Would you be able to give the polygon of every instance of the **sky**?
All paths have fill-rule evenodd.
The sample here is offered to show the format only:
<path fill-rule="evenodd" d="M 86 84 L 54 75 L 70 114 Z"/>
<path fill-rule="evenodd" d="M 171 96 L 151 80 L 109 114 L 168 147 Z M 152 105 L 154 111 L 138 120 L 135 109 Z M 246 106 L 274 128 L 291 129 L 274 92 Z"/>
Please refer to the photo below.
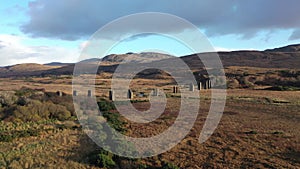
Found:
<path fill-rule="evenodd" d="M 112 1 L 104 0 L 99 1 L 95 0 L 5 0 L 0 3 L 0 66 L 10 65 L 24 63 L 77 62 L 83 49 L 89 44 L 89 40 L 95 32 L 111 22 L 121 17 L 137 13 L 148 12 L 158 12 L 171 14 L 184 19 L 196 26 L 198 30 L 206 36 L 216 51 L 251 50 L 263 50 L 287 45 L 300 43 L 300 20 L 299 16 L 300 6 L 300 0 L 288 0 L 284 1 L 280 0 L 254 0 L 250 1 L 236 0 L 188 0 L 184 1 L 180 0 L 165 1 L 157 0 L 130 0 L 126 1 L 122 0 L 116 0 Z M 187 47 L 176 39 L 160 35 L 150 34 L 136 36 L 125 39 L 121 38 L 127 34 L 120 29 L 113 29 L 107 32 L 106 40 L 119 42 L 106 54 L 114 53 L 118 53 L 153 51 L 168 53 L 177 56 L 187 55 L 193 52 Z M 184 33 L 192 37 L 193 33 L 189 32 L 188 28 L 176 25 L 166 26 L 165 21 L 161 21 L 160 28 L 164 34 L 179 34 Z M 131 28 L 131 33 L 139 32 L 142 28 Z"/>

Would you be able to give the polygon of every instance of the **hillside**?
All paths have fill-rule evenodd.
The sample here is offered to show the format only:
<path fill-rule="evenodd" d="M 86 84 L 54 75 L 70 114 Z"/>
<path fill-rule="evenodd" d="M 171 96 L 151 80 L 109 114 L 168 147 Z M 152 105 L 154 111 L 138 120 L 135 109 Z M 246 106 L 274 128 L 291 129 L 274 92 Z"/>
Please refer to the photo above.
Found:
<path fill-rule="evenodd" d="M 300 45 L 291 45 L 285 47 L 267 50 L 265 51 L 244 51 L 222 52 L 218 52 L 219 55 L 224 67 L 237 66 L 265 68 L 300 69 Z M 59 75 L 69 75 L 73 74 L 74 64 L 66 64 L 54 62 L 52 63 L 43 65 L 37 64 L 21 64 L 10 66 L 0 68 L 0 77 L 9 77 L 32 76 Z M 101 64 L 99 68 L 99 72 L 107 72 L 112 73 L 118 65 L 124 60 L 136 63 L 141 63 L 146 64 L 150 62 L 155 62 L 166 59 L 168 59 L 171 64 L 173 56 L 165 54 L 146 52 L 148 53 L 141 53 L 139 54 L 135 53 L 119 54 L 121 55 L 113 54 L 109 55 L 103 58 Z M 181 58 L 189 67 L 195 71 L 199 71 L 203 66 L 203 65 L 196 54 L 192 54 L 194 55 L 182 56 Z M 87 66 L 94 66 L 99 63 L 100 59 L 96 58 L 80 61 Z M 205 55 L 209 55 L 212 53 L 202 53 L 197 55 L 201 56 Z"/>
<path fill-rule="evenodd" d="M 38 76 L 42 74 L 43 72 L 54 69 L 60 67 L 58 66 L 54 66 L 44 65 L 33 63 L 27 63 L 25 64 L 19 64 L 11 66 L 3 67 L 0 68 L 0 77 L 4 77 L 27 76 Z"/>
<path fill-rule="evenodd" d="M 71 64 L 73 63 L 66 63 L 56 62 L 53 62 L 49 63 L 43 65 L 50 66 L 57 66 L 61 67 L 62 66 L 66 66 Z"/>
<path fill-rule="evenodd" d="M 290 45 L 283 47 L 276 48 L 274 49 L 269 49 L 265 51 L 274 52 L 300 52 L 300 44 L 293 44 L 295 45 Z"/>
<path fill-rule="evenodd" d="M 295 69 L 300 68 L 300 52 L 282 52 L 260 51 L 234 51 L 232 52 L 218 52 L 220 58 L 222 62 L 224 67 L 235 66 L 260 67 L 261 68 L 280 68 Z M 191 68 L 196 69 L 204 66 L 197 60 L 199 60 L 197 54 L 192 54 L 194 55 L 190 55 L 181 57 Z M 204 55 L 209 55 L 212 53 L 201 53 L 203 54 L 198 54 L 200 57 Z"/>
<path fill-rule="evenodd" d="M 103 62 L 120 63 L 123 61 L 130 62 L 146 63 L 160 60 L 175 57 L 170 55 L 165 54 L 150 52 L 143 52 L 141 53 L 131 53 L 116 55 L 118 54 L 113 54 L 106 56 L 102 59 Z"/>

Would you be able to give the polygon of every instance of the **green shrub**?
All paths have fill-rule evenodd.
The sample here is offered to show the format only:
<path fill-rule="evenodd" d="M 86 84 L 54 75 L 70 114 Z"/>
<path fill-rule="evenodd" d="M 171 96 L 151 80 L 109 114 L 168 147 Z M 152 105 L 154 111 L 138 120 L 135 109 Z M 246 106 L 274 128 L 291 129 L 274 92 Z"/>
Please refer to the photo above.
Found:
<path fill-rule="evenodd" d="M 280 76 L 285 77 L 295 77 L 293 78 L 297 77 L 300 73 L 298 70 L 298 72 L 294 70 L 280 70 L 279 72 Z"/>
<path fill-rule="evenodd" d="M 12 115 L 15 119 L 19 119 L 23 121 L 39 121 L 45 119 L 51 119 L 66 120 L 71 117 L 71 113 L 64 106 L 60 105 L 53 104 L 52 102 L 43 102 L 45 103 L 35 100 L 32 101 L 24 106 L 18 106 L 13 110 Z"/>
<path fill-rule="evenodd" d="M 55 111 L 52 115 L 52 118 L 59 119 L 57 120 L 63 121 L 69 119 L 71 117 L 71 113 L 67 110 L 66 109 L 65 107 L 61 107 L 61 109 L 56 112 Z"/>
<path fill-rule="evenodd" d="M 66 109 L 70 112 L 72 116 L 76 116 L 73 102 L 72 101 L 70 102 L 63 102 L 59 104 L 63 106 L 66 107 Z"/>
<path fill-rule="evenodd" d="M 35 92 L 33 89 L 25 87 L 20 88 L 22 89 L 16 91 L 15 95 L 19 97 L 25 96 L 26 97 L 27 97 L 31 95 Z"/>
<path fill-rule="evenodd" d="M 75 112 L 72 100 L 72 97 L 67 95 L 62 97 L 57 96 L 56 93 L 47 92 L 45 95 L 38 93 L 34 90 L 26 87 L 23 87 L 15 92 L 0 92 L 0 120 L 4 120 L 13 122 L 17 121 L 19 122 L 34 121 L 36 122 L 42 120 L 55 119 L 63 121 L 69 119 L 73 115 L 75 115 Z"/>
<path fill-rule="evenodd" d="M 293 91 L 300 90 L 300 87 L 288 86 L 273 86 L 265 89 L 267 90 L 282 91 Z"/>
<path fill-rule="evenodd" d="M 162 169 L 181 169 L 179 167 L 171 163 L 165 163 L 164 165 L 163 163 Z"/>
<path fill-rule="evenodd" d="M 3 133 L 0 133 L 0 142 L 10 142 L 14 139 L 11 135 Z"/>
<path fill-rule="evenodd" d="M 109 168 L 115 166 L 116 164 L 112 159 L 110 156 L 103 154 L 99 154 L 98 157 L 97 164 L 101 167 Z"/>
<path fill-rule="evenodd" d="M 124 125 L 127 124 L 123 121 L 122 121 L 120 116 L 119 113 L 111 112 L 109 111 L 116 109 L 113 103 L 105 100 L 102 100 L 98 102 L 98 106 L 102 114 L 110 125 L 111 127 L 120 132 L 124 132 L 126 131 L 124 127 Z"/>
<path fill-rule="evenodd" d="M 124 127 L 124 125 L 127 123 L 123 121 L 119 118 L 121 118 L 119 114 L 117 113 L 106 112 L 102 112 L 103 117 L 105 117 L 107 121 L 110 125 L 113 128 L 117 131 L 123 133 L 127 130 Z"/>
<path fill-rule="evenodd" d="M 1 107 L 7 107 L 12 105 L 16 103 L 17 99 L 18 99 L 13 92 L 1 92 L 0 95 L 0 103 Z"/>
<path fill-rule="evenodd" d="M 133 103 L 137 103 L 150 102 L 147 100 L 132 100 L 129 102 Z"/>
<path fill-rule="evenodd" d="M 27 104 L 27 101 L 25 97 L 19 97 L 16 103 L 17 105 L 24 106 Z"/>
<path fill-rule="evenodd" d="M 102 149 L 98 150 L 97 150 L 89 154 L 89 155 L 88 159 L 90 163 L 97 166 L 102 167 L 108 168 L 116 166 L 116 164 L 114 160 L 113 159 L 113 154 L 110 153 Z"/>
<path fill-rule="evenodd" d="M 115 110 L 116 109 L 113 103 L 112 102 L 104 101 L 106 100 L 102 100 L 98 102 L 98 106 L 100 111 L 103 112 L 101 111 L 106 111 Z"/>
<path fill-rule="evenodd" d="M 38 136 L 39 134 L 39 130 L 34 130 L 30 129 L 28 130 L 14 131 L 4 132 L 0 133 L 0 142 L 10 142 L 14 139 L 18 138 L 34 136 Z"/>
<path fill-rule="evenodd" d="M 148 169 L 146 168 L 150 167 L 145 164 L 139 164 L 137 168 L 140 169 Z"/>

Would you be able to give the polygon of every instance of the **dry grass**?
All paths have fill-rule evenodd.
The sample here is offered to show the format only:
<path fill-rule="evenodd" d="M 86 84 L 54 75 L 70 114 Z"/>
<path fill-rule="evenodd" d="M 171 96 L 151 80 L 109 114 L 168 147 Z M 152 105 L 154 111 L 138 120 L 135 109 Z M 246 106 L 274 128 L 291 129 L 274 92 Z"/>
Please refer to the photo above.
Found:
<path fill-rule="evenodd" d="M 0 147 L 1 151 L 0 156 L 0 168 L 95 168 L 87 164 L 85 160 L 87 153 L 93 150 L 90 141 L 84 134 L 81 130 L 63 129 L 64 130 L 55 127 L 55 123 L 46 124 L 39 124 L 38 127 L 41 128 L 47 128 L 48 130 L 44 129 L 42 133 L 41 132 L 39 136 L 16 139 L 9 143 L 5 142 L 0 142 Z M 82 146 L 80 145 L 85 145 L 85 148 L 78 149 Z"/>
<path fill-rule="evenodd" d="M 267 93 L 261 93 L 257 92 L 253 94 L 250 90 L 229 90 L 230 97 L 239 94 L 251 96 L 251 100 L 238 99 L 238 96 L 227 100 L 226 108 L 221 121 L 217 129 L 211 138 L 203 144 L 199 144 L 197 139 L 204 123 L 210 105 L 209 101 L 205 99 L 201 100 L 201 106 L 198 119 L 194 127 L 188 136 L 178 145 L 168 152 L 159 156 L 159 160 L 172 161 L 182 168 L 201 168 L 203 167 L 222 168 L 296 168 L 300 167 L 300 160 L 296 157 L 300 151 L 299 143 L 300 135 L 300 128 L 298 124 L 300 119 L 299 103 L 296 102 L 299 100 L 299 95 L 295 97 L 292 92 L 284 95 L 285 100 L 292 96 L 289 104 L 274 104 L 266 102 L 262 102 L 260 98 L 265 97 Z M 169 118 L 163 118 L 152 126 L 142 128 L 138 125 L 132 125 L 130 126 L 133 131 L 138 131 L 135 136 L 150 136 L 154 133 L 158 133 L 165 130 L 167 126 L 172 124 L 174 114 L 165 114 L 172 116 Z M 173 106 L 178 105 L 179 99 L 173 98 L 172 103 Z M 208 92 L 201 94 L 206 98 L 210 97 Z M 271 91 L 269 97 L 276 97 L 276 95 Z M 149 158 L 145 163 L 154 163 Z"/>
<path fill-rule="evenodd" d="M 198 144 L 198 138 L 210 106 L 210 91 L 201 91 L 201 107 L 199 111 L 199 115 L 195 125 L 187 137 L 178 145 L 173 148 L 169 151 L 156 157 L 141 159 L 141 163 L 151 166 L 160 166 L 163 161 L 171 162 L 182 168 L 300 168 L 299 156 L 300 150 L 300 128 L 299 124 L 300 118 L 300 98 L 299 91 L 276 91 L 245 89 L 232 89 L 227 91 L 227 101 L 225 111 L 217 129 L 211 138 L 206 142 L 202 144 Z M 84 134 L 80 129 L 60 129 L 51 124 L 49 125 L 41 125 L 38 127 L 50 127 L 54 130 L 44 130 L 39 137 L 28 137 L 16 139 L 11 142 L 0 142 L 0 168 L 92 168 L 97 168 L 87 163 L 87 154 L 93 150 L 94 144 Z M 72 94 L 72 79 L 66 77 L 64 78 L 32 78 L 30 81 L 13 79 L 0 79 L 1 90 L 8 91 L 17 90 L 24 86 L 36 89 L 44 88 L 48 91 L 56 92 L 60 90 L 68 94 Z M 168 128 L 174 121 L 179 109 L 180 98 L 176 97 L 169 97 L 166 111 L 160 118 L 153 122 L 142 128 L 137 123 L 128 123 L 128 135 L 133 136 L 141 136 L 145 137 L 157 134 Z M 131 88 L 137 92 L 145 92 L 147 95 L 155 86 L 163 86 L 165 92 L 171 95 L 172 79 L 162 80 L 136 79 L 131 82 Z M 110 81 L 106 78 L 111 76 L 107 74 L 102 74 L 96 81 L 97 87 L 96 91 L 98 96 L 107 97 Z M 150 103 L 144 102 L 133 103 L 137 109 L 142 110 L 148 109 Z M 264 69 L 257 69 L 248 71 L 248 73 L 261 73 Z M 233 67 L 231 71 L 235 71 L 242 68 Z"/>

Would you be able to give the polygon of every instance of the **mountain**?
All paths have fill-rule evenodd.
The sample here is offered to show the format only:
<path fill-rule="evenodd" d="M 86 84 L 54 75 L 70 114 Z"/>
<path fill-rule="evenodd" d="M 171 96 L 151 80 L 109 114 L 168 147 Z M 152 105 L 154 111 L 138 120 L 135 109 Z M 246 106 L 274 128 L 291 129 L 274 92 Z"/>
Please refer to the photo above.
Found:
<path fill-rule="evenodd" d="M 98 58 L 90 58 L 92 59 L 88 59 L 80 61 L 80 63 L 97 63 L 97 64 L 102 60 Z"/>
<path fill-rule="evenodd" d="M 271 52 L 300 52 L 300 44 L 293 44 L 295 45 L 290 45 L 283 47 L 281 47 L 273 49 L 268 49 L 264 51 Z"/>
<path fill-rule="evenodd" d="M 50 66 L 66 66 L 71 64 L 73 63 L 66 63 L 56 62 L 52 62 L 50 63 L 45 64 L 43 65 Z"/>
<path fill-rule="evenodd" d="M 44 65 L 40 64 L 32 63 L 26 63 L 24 64 L 19 64 L 10 66 L 2 67 L 0 68 L 1 72 L 13 73 L 14 72 L 26 72 L 39 71 L 53 69 L 53 66 Z"/>
<path fill-rule="evenodd" d="M 231 66 L 241 66 L 265 68 L 277 68 L 300 69 L 300 44 L 298 45 L 291 45 L 279 48 L 271 49 L 263 51 L 243 51 L 221 52 L 217 52 L 225 68 Z M 59 63 L 58 61 L 44 65 L 38 64 L 21 64 L 10 66 L 0 67 L 0 77 L 11 77 L 34 76 L 61 75 L 72 75 L 73 73 L 75 63 L 71 64 Z M 173 56 L 165 54 L 146 52 L 142 53 L 130 53 L 117 55 L 113 54 L 107 56 L 103 58 L 101 64 L 98 68 L 98 72 L 104 72 L 113 73 L 114 71 L 122 61 L 129 61 L 135 63 L 147 64 L 150 62 L 156 62 L 158 63 L 163 60 L 167 59 L 167 63 L 172 63 Z M 192 70 L 197 71 L 205 68 L 199 58 L 213 54 L 211 53 L 202 53 L 198 54 L 194 54 L 180 57 Z M 88 68 L 98 66 L 98 64 L 101 59 L 97 58 L 92 58 L 78 62 L 86 65 Z M 161 73 L 148 70 L 139 74 L 142 76 L 147 75 L 156 76 Z"/>
<path fill-rule="evenodd" d="M 153 52 L 144 52 L 142 53 L 135 53 L 119 54 L 113 54 L 106 56 L 102 59 L 103 62 L 120 63 L 123 61 L 129 62 L 146 63 L 147 63 L 160 60 L 171 58 L 175 57 L 174 56 L 166 54 L 157 53 Z"/>
<path fill-rule="evenodd" d="M 48 70 L 52 70 L 53 68 L 57 68 L 57 67 L 45 65 L 33 63 L 27 63 L 25 64 L 19 64 L 11 66 L 1 67 L 0 70 L 0 77 L 25 76 L 38 76 L 43 72 L 47 71 Z"/>
<path fill-rule="evenodd" d="M 259 51 L 234 51 L 232 52 L 218 52 L 218 54 L 221 60 L 224 67 L 235 66 L 260 67 L 258 68 L 281 68 L 296 69 L 300 69 L 300 52 L 281 52 Z M 194 54 L 186 56 L 181 57 L 190 67 L 192 69 L 199 69 L 199 67 L 203 67 L 203 65 L 199 60 L 199 56 L 202 57 L 206 55 L 211 55 L 214 53 L 202 53 L 198 54 Z"/>

